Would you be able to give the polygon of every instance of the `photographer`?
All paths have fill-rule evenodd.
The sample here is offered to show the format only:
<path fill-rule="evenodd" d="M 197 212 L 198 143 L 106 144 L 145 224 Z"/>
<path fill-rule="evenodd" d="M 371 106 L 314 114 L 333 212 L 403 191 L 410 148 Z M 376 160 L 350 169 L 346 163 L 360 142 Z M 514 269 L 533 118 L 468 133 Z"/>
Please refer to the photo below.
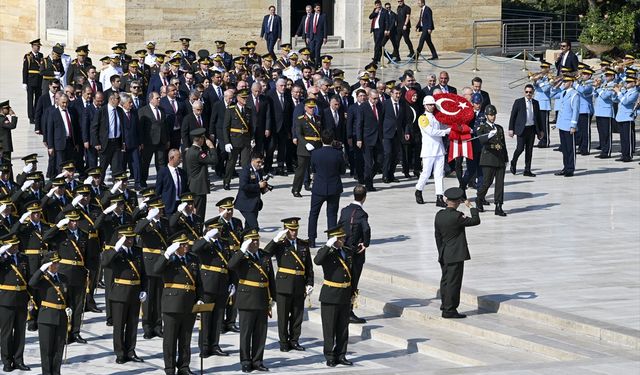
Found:
<path fill-rule="evenodd" d="M 263 154 L 254 151 L 251 155 L 251 160 L 249 164 L 242 169 L 239 179 L 239 189 L 235 201 L 235 208 L 239 210 L 245 219 L 245 229 L 249 229 L 254 228 L 259 230 L 258 215 L 263 206 L 261 195 L 270 190 L 270 186 L 263 176 L 263 172 L 264 158 Z"/>

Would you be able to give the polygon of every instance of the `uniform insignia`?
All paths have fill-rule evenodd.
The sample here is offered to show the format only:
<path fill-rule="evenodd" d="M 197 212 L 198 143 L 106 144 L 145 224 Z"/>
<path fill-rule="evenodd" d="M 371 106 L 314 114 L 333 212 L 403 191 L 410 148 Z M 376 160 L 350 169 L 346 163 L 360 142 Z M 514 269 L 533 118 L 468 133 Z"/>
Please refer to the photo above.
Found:
<path fill-rule="evenodd" d="M 421 128 L 425 128 L 430 125 L 430 123 L 427 115 L 421 115 L 419 119 L 419 125 Z"/>
<path fill-rule="evenodd" d="M 302 115 L 297 118 L 300 120 L 304 119 L 304 117 L 306 116 Z"/>
<path fill-rule="evenodd" d="M 235 108 L 235 105 L 232 105 L 228 106 L 229 109 L 231 109 Z"/>
<path fill-rule="evenodd" d="M 207 157 L 207 153 L 205 152 L 201 152 L 200 154 L 200 158 L 203 159 L 205 159 Z"/>

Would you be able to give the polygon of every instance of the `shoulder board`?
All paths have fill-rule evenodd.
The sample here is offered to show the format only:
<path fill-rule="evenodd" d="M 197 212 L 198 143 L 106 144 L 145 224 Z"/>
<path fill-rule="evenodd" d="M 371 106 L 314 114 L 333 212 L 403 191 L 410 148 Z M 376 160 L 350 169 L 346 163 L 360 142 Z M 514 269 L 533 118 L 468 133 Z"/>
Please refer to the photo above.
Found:
<path fill-rule="evenodd" d="M 71 63 L 71 64 L 76 65 L 77 63 L 77 58 L 75 59 L 73 59 Z"/>
<path fill-rule="evenodd" d="M 123 75 L 124 76 L 128 76 L 131 74 L 128 72 Z"/>
<path fill-rule="evenodd" d="M 303 115 L 302 115 L 297 118 L 301 120 L 304 119 L 305 116 Z"/>
<path fill-rule="evenodd" d="M 301 243 L 302 244 L 306 245 L 308 244 L 308 240 L 306 240 L 298 238 L 297 241 Z"/>
<path fill-rule="evenodd" d="M 235 105 L 231 105 L 226 108 L 231 109 L 233 109 L 237 107 Z"/>
<path fill-rule="evenodd" d="M 88 231 L 86 231 L 78 227 L 78 230 L 83 233 L 88 235 Z"/>

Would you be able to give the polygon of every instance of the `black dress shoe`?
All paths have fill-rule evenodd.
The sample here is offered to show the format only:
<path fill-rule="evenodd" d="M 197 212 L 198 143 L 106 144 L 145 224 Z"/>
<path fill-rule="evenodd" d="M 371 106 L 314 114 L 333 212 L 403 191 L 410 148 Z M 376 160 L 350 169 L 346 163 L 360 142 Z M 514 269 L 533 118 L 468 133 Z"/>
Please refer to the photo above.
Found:
<path fill-rule="evenodd" d="M 113 326 L 113 322 L 112 320 L 108 320 L 107 319 L 106 324 L 108 327 L 112 327 Z"/>
<path fill-rule="evenodd" d="M 561 151 L 561 149 L 559 148 L 554 148 L 553 151 Z"/>
<path fill-rule="evenodd" d="M 240 332 L 240 328 L 236 325 L 235 324 L 228 327 L 228 331 L 229 331 L 233 332 L 238 333 Z"/>
<path fill-rule="evenodd" d="M 280 344 L 280 351 L 283 352 L 288 352 L 292 349 L 291 348 L 289 344 Z"/>
<path fill-rule="evenodd" d="M 476 207 L 479 212 L 484 212 L 484 210 L 483 203 L 481 199 L 476 198 L 475 203 L 476 203 Z"/>
<path fill-rule="evenodd" d="M 330 367 L 336 367 L 337 364 L 335 360 L 327 360 L 326 363 L 327 366 Z"/>
<path fill-rule="evenodd" d="M 591 154 L 588 152 L 580 152 L 580 155 L 586 156 Z"/>
<path fill-rule="evenodd" d="M 99 281 L 97 285 L 97 288 L 104 289 L 105 289 L 105 285 L 103 281 Z"/>
<path fill-rule="evenodd" d="M 158 327 L 157 326 L 154 330 L 154 332 L 155 336 L 163 338 L 163 332 L 162 328 Z"/>
<path fill-rule="evenodd" d="M 242 365 L 242 372 L 245 373 L 249 373 L 253 371 L 253 369 L 251 365 Z"/>
<path fill-rule="evenodd" d="M 86 344 L 88 342 L 78 334 L 75 334 L 73 338 L 75 342 L 82 344 Z"/>
<path fill-rule="evenodd" d="M 37 321 L 33 320 L 28 322 L 27 330 L 33 332 L 33 331 L 37 331 L 38 327 L 37 325 Z"/>
<path fill-rule="evenodd" d="M 3 367 L 3 371 L 6 372 L 10 372 L 14 370 L 14 369 L 9 363 L 8 365 L 4 365 Z"/>
<path fill-rule="evenodd" d="M 404 175 L 405 178 L 410 179 L 411 179 L 411 176 L 409 172 L 405 172 Z"/>
<path fill-rule="evenodd" d="M 442 315 L 443 318 L 450 319 L 459 319 L 466 318 L 466 316 L 467 315 L 458 313 L 459 312 L 447 313 L 443 312 Z"/>
<path fill-rule="evenodd" d="M 261 364 L 257 366 L 253 366 L 253 369 L 262 372 L 267 372 L 270 370 L 262 364 Z"/>
<path fill-rule="evenodd" d="M 337 363 L 342 365 L 351 366 L 353 365 L 353 363 L 345 358 L 346 357 L 342 357 L 338 359 Z"/>
<path fill-rule="evenodd" d="M 290 348 L 297 351 L 305 351 L 305 348 L 298 343 L 291 343 Z"/>
<path fill-rule="evenodd" d="M 19 364 L 14 364 L 13 367 L 15 369 L 17 369 L 21 371 L 31 371 L 31 368 L 23 363 Z"/>
<path fill-rule="evenodd" d="M 128 360 L 133 362 L 140 363 L 144 362 L 144 360 L 143 359 L 139 357 L 134 353 L 134 354 L 128 356 Z"/>
<path fill-rule="evenodd" d="M 495 215 L 503 217 L 507 216 L 507 215 L 502 209 L 502 204 L 496 204 L 495 211 Z"/>
<path fill-rule="evenodd" d="M 308 242 L 308 246 L 311 248 L 315 248 L 316 246 L 316 244 L 315 239 L 309 239 Z"/>
<path fill-rule="evenodd" d="M 611 158 L 611 156 L 604 154 L 600 154 L 594 157 L 601 159 L 606 159 Z"/>
<path fill-rule="evenodd" d="M 514 175 L 516 175 L 516 166 L 512 163 L 511 162 L 510 168 L 510 172 Z"/>
<path fill-rule="evenodd" d="M 390 181 L 388 179 L 384 178 L 383 177 L 383 181 L 382 179 L 383 183 L 390 183 Z"/>
<path fill-rule="evenodd" d="M 574 173 L 572 172 L 567 172 L 569 173 L 565 173 L 564 176 L 565 177 L 573 177 L 574 175 Z"/>
<path fill-rule="evenodd" d="M 223 189 L 226 190 L 230 190 L 230 183 L 223 183 Z"/>
<path fill-rule="evenodd" d="M 310 184 L 304 184 L 304 187 L 305 191 L 311 191 L 311 187 Z"/>
<path fill-rule="evenodd" d="M 630 158 L 626 158 L 622 157 L 622 158 L 615 159 L 615 161 L 624 162 L 630 162 L 633 160 Z"/>
<path fill-rule="evenodd" d="M 378 190 L 373 186 L 371 185 L 367 187 L 366 186 L 366 190 L 370 192 L 374 192 Z"/>
<path fill-rule="evenodd" d="M 127 359 L 123 357 L 117 357 L 116 359 L 116 363 L 119 364 L 125 364 L 127 361 Z"/>
<path fill-rule="evenodd" d="M 563 176 L 567 173 L 563 170 L 559 171 L 553 174 L 556 176 Z"/>
<path fill-rule="evenodd" d="M 444 200 L 442 195 L 437 195 L 436 206 L 439 207 L 443 208 L 447 207 L 447 205 Z M 467 196 L 463 197 L 466 201 L 466 197 Z"/>
<path fill-rule="evenodd" d="M 423 204 L 425 203 L 423 199 L 422 191 L 418 190 L 415 191 L 415 195 L 416 203 L 419 204 Z"/>
<path fill-rule="evenodd" d="M 399 183 L 400 181 L 400 180 L 394 177 L 394 179 L 393 177 L 390 181 L 393 183 Z"/>
<path fill-rule="evenodd" d="M 197 375 L 188 368 L 184 369 L 182 369 L 177 372 L 178 375 Z"/>
<path fill-rule="evenodd" d="M 209 350 L 209 352 L 211 355 L 220 356 L 229 356 L 229 353 L 225 352 L 219 347 L 215 347 L 215 348 Z"/>
<path fill-rule="evenodd" d="M 427 59 L 429 60 L 437 60 L 440 58 L 437 56 L 433 56 L 429 58 Z"/>
<path fill-rule="evenodd" d="M 100 309 L 94 306 L 92 306 L 85 309 L 86 312 L 99 313 L 101 313 L 104 312 Z"/>
<path fill-rule="evenodd" d="M 293 196 L 297 198 L 301 198 L 302 196 L 300 192 L 293 192 Z"/>
<path fill-rule="evenodd" d="M 523 176 L 532 177 L 536 177 L 536 174 L 533 173 L 529 171 L 525 171 L 523 174 Z"/>
<path fill-rule="evenodd" d="M 150 332 L 146 332 L 143 334 L 143 338 L 149 340 L 147 339 L 151 339 L 155 337 L 154 333 Z"/>
<path fill-rule="evenodd" d="M 366 323 L 366 319 L 356 316 L 355 313 L 351 312 L 349 319 L 350 324 L 351 323 L 358 324 L 362 324 Z"/>

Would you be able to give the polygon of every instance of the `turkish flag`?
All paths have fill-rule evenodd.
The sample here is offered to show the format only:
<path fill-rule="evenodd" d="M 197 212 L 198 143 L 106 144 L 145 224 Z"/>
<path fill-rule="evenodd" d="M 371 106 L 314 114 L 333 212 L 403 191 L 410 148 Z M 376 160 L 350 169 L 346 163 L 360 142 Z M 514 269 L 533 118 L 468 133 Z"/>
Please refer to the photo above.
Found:
<path fill-rule="evenodd" d="M 473 159 L 473 152 L 471 138 L 471 129 L 467 124 L 473 119 L 474 115 L 473 108 L 470 102 L 465 98 L 456 94 L 448 93 L 441 93 L 433 95 L 436 101 L 436 111 L 434 115 L 438 121 L 452 128 L 449 137 L 449 149 L 448 160 L 449 162 L 456 158 L 461 156 L 469 159 Z"/>

